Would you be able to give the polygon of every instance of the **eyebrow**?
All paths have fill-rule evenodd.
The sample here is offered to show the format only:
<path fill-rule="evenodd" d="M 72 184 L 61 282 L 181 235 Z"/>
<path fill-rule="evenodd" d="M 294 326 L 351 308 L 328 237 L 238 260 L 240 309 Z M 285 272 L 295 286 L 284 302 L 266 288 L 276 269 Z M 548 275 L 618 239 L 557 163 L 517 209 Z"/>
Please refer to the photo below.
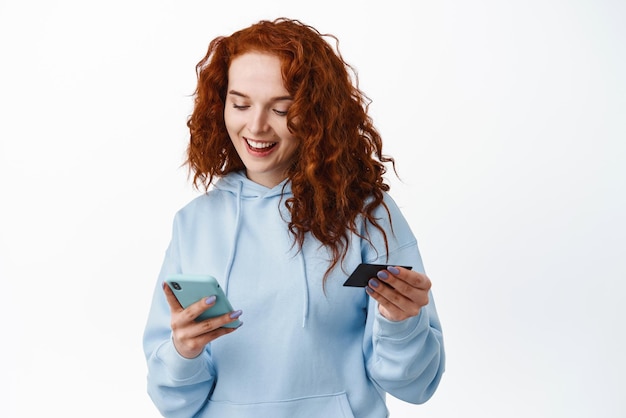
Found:
<path fill-rule="evenodd" d="M 293 100 L 293 97 L 289 95 L 284 95 L 286 96 L 279 96 L 271 98 L 271 101 L 282 101 Z M 231 90 L 227 93 L 229 94 L 249 99 L 249 96 L 243 93 L 239 92 L 235 90 Z"/>

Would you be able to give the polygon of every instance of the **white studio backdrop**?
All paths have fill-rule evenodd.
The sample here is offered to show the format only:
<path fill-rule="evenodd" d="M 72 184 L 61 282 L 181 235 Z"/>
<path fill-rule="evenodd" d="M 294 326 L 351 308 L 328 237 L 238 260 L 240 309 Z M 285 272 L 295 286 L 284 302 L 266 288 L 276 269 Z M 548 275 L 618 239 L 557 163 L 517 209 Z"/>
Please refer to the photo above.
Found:
<path fill-rule="evenodd" d="M 151 295 L 169 236 L 173 213 L 196 195 L 181 166 L 187 138 L 186 119 L 191 111 L 195 64 L 204 54 L 209 41 L 260 20 L 287 15 L 338 36 L 343 57 L 358 69 L 361 87 L 373 101 L 370 110 L 384 138 L 387 152 L 396 158 L 402 183 L 390 176 L 392 191 L 417 235 L 443 323 L 448 365 L 439 390 L 430 402 L 417 407 L 390 398 L 391 417 L 626 417 L 625 307 L 626 251 L 626 113 L 625 2 L 608 0 L 352 2 L 322 1 L 313 2 L 107 1 L 4 1 L 0 2 L 0 182 L 2 197 L 0 224 L 0 317 L 2 322 L 0 416 L 10 418 L 45 416 L 158 417 L 146 393 L 141 337 Z"/>

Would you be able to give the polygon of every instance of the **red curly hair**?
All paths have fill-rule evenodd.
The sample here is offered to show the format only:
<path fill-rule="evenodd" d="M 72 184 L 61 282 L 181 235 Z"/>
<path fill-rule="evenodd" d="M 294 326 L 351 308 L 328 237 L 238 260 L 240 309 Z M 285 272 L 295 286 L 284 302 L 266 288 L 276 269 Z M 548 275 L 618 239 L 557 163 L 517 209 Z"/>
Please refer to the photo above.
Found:
<path fill-rule="evenodd" d="M 323 37 L 331 37 L 338 46 L 338 39 L 331 35 L 322 35 L 315 29 L 296 20 L 280 18 L 273 21 L 261 21 L 228 37 L 218 37 L 211 41 L 205 57 L 195 66 L 198 80 L 193 112 L 187 122 L 190 134 L 186 163 L 193 174 L 193 184 L 197 188 L 201 183 L 207 191 L 214 179 L 245 168 L 232 143 L 225 128 L 224 113 L 230 63 L 236 57 L 250 51 L 272 54 L 280 59 L 284 87 L 294 99 L 287 116 L 287 127 L 300 143 L 293 163 L 287 173 L 293 195 L 284 202 L 290 213 L 288 227 L 300 248 L 309 232 L 331 251 L 332 259 L 325 276 L 346 256 L 350 232 L 367 239 L 358 229 L 357 218 L 362 218 L 383 233 L 387 247 L 386 234 L 373 214 L 375 209 L 382 204 L 388 212 L 382 194 L 390 188 L 383 178 L 386 171 L 385 163 L 395 164 L 393 158 L 383 155 L 381 138 L 367 112 L 369 100 L 359 89 L 356 72 L 343 59 L 337 48 L 333 48 Z"/>

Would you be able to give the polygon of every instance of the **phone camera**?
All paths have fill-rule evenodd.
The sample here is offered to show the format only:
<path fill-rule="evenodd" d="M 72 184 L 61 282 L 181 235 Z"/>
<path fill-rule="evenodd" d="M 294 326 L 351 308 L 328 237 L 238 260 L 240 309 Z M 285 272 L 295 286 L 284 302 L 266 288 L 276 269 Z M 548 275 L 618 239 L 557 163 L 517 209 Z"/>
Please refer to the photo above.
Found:
<path fill-rule="evenodd" d="M 179 283 L 177 282 L 172 282 L 172 287 L 176 290 L 181 290 L 181 287 Z"/>

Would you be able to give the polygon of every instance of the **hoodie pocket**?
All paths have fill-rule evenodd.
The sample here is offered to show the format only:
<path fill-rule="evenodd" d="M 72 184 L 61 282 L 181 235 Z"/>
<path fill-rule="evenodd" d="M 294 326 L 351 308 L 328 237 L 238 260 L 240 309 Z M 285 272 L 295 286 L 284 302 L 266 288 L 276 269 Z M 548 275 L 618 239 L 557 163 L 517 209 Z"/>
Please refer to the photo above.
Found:
<path fill-rule="evenodd" d="M 199 416 L 204 417 L 221 417 L 236 418 L 261 417 L 284 418 L 355 418 L 351 408 L 346 393 L 341 393 L 312 397 L 292 399 L 280 401 L 241 404 L 224 401 L 218 401 L 210 400 L 206 407 Z"/>

